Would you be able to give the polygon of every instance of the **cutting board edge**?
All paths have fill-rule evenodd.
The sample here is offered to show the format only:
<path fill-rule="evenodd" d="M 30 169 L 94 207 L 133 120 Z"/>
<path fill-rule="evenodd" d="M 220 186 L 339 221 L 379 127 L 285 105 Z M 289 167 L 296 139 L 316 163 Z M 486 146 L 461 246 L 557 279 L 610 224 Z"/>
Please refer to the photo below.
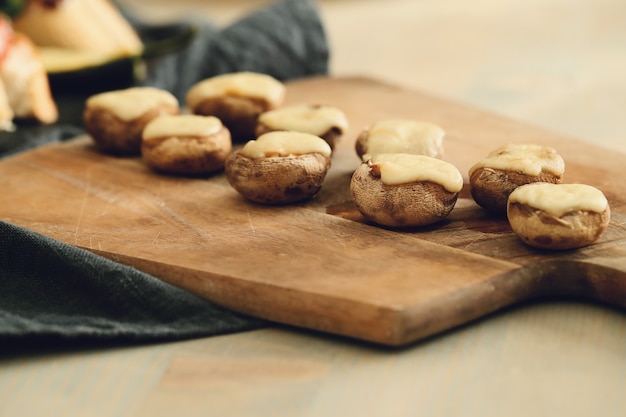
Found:
<path fill-rule="evenodd" d="M 510 307 L 530 299 L 548 296 L 595 300 L 612 304 L 621 304 L 610 297 L 622 295 L 626 300 L 626 256 L 621 261 L 613 259 L 613 265 L 605 265 L 593 259 L 579 260 L 574 257 L 550 259 L 535 263 L 524 265 L 472 253 L 464 253 L 480 262 L 480 258 L 494 261 L 502 266 L 502 272 L 488 276 L 478 283 L 474 283 L 423 304 L 398 306 L 391 306 L 383 303 L 379 305 L 345 297 L 338 297 L 320 293 L 307 292 L 308 301 L 316 303 L 316 307 L 304 309 L 296 290 L 271 283 L 251 281 L 244 277 L 224 276 L 207 271 L 200 271 L 136 256 L 132 257 L 85 247 L 81 248 L 148 273 L 172 285 L 183 288 L 215 303 L 238 312 L 280 323 L 389 346 L 405 346 L 461 326 L 505 308 Z M 331 308 L 336 310 L 338 306 L 346 312 L 341 315 L 346 322 L 323 325 L 333 317 L 322 317 L 318 314 L 312 322 L 305 320 L 313 312 L 326 311 Z M 618 281 L 618 292 L 605 290 L 599 296 L 595 289 L 603 285 L 598 280 L 612 274 Z M 275 311 L 263 307 L 282 298 L 292 300 Z M 318 213 L 347 223 L 354 221 L 329 214 Z M 248 294 L 251 298 L 249 303 L 241 303 L 240 294 Z M 233 282 L 242 291 L 238 294 L 232 287 Z M 427 245 L 440 246 L 435 242 L 424 241 Z M 265 295 L 260 298 L 253 298 L 260 293 Z M 358 312 L 356 316 L 349 315 Z"/>
<path fill-rule="evenodd" d="M 578 302 L 599 303 L 605 306 L 619 309 L 626 312 L 626 257 L 621 257 L 621 264 L 613 259 L 609 264 L 592 258 L 584 260 L 573 258 L 553 259 L 527 265 L 495 275 L 477 284 L 463 288 L 405 311 L 403 315 L 404 321 L 394 345 L 403 346 L 451 331 L 474 321 L 484 319 L 494 313 L 532 301 L 574 300 Z M 424 317 L 435 315 L 440 319 L 434 321 L 424 320 Z"/>
<path fill-rule="evenodd" d="M 153 260 L 108 253 L 103 251 L 90 250 L 95 253 L 153 275 L 170 284 L 187 290 L 214 303 L 237 312 L 279 323 L 391 347 L 399 347 L 414 343 L 467 323 L 518 301 L 519 299 L 482 309 L 480 296 L 495 278 L 502 276 L 507 276 L 524 267 L 510 263 L 512 268 L 487 278 L 482 283 L 469 285 L 462 290 L 435 299 L 423 304 L 389 306 L 385 303 L 375 304 L 347 297 L 338 297 L 327 294 L 306 292 L 306 304 L 294 289 L 265 282 L 254 282 L 240 277 L 224 276 L 206 271 L 199 271 L 170 265 Z M 445 321 L 432 325 L 433 311 L 440 311 L 449 316 Z M 336 320 L 338 308 L 343 312 L 341 323 Z M 321 317 L 319 311 L 333 311 L 328 317 Z M 241 303 L 241 295 L 250 299 L 250 303 Z M 455 314 L 448 314 L 459 306 L 463 307 Z M 315 313 L 315 317 L 310 322 L 305 319 Z M 311 300 L 315 302 L 315 306 L 310 306 Z M 266 308 L 272 302 L 272 308 Z M 327 321 L 328 325 L 319 325 Z"/>

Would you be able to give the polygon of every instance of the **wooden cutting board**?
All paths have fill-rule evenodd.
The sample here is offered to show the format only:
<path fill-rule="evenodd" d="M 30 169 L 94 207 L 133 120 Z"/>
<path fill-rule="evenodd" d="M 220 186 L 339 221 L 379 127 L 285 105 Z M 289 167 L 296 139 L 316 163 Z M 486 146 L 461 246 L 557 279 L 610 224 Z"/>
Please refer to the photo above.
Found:
<path fill-rule="evenodd" d="M 623 173 L 626 156 L 584 143 L 578 140 L 416 92 L 362 78 L 312 78 L 288 84 L 288 102 L 327 103 L 344 109 L 352 127 L 336 151 L 331 169 L 320 193 L 310 203 L 271 208 L 246 202 L 229 186 L 222 173 L 206 179 L 179 178 L 152 173 L 139 158 L 115 158 L 96 153 L 87 136 L 14 156 L 0 162 L 0 219 L 7 221 L 140 269 L 235 310 L 279 322 L 389 345 L 403 345 L 449 329 L 528 298 L 551 295 L 591 299 L 626 307 L 626 184 Z M 405 231 L 389 230 L 366 223 L 352 204 L 348 188 L 351 174 L 360 162 L 353 148 L 356 135 L 368 124 L 381 118 L 410 118 L 433 122 L 445 128 L 445 158 L 466 174 L 470 166 L 496 147 L 516 141 L 554 146 L 566 161 L 565 182 L 582 182 L 596 186 L 606 194 L 613 211 L 609 228 L 595 245 L 579 250 L 552 253 L 528 248 L 515 237 L 505 220 L 492 219 L 472 201 L 466 185 L 450 218 L 438 225 Z"/>

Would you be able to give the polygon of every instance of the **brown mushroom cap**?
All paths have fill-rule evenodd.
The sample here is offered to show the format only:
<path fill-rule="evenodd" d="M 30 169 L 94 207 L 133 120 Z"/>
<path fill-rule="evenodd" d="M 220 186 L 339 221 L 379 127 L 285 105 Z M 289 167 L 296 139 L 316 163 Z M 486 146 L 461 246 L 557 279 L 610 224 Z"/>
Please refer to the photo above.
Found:
<path fill-rule="evenodd" d="M 192 110 L 193 113 L 199 115 L 211 115 L 219 118 L 228 128 L 231 132 L 234 140 L 239 142 L 251 139 L 256 137 L 255 131 L 258 117 L 261 113 L 270 109 L 268 103 L 261 99 L 246 97 L 225 96 L 225 97 L 208 98 L 200 102 Z"/>
<path fill-rule="evenodd" d="M 160 172 L 177 174 L 196 175 L 209 174 L 223 169 L 226 159 L 230 153 L 232 148 L 230 133 L 215 116 L 182 115 L 174 116 L 164 116 L 150 122 L 143 131 L 142 152 L 142 158 L 153 169 Z"/>
<path fill-rule="evenodd" d="M 230 185 L 247 199 L 261 204 L 286 204 L 300 202 L 310 199 L 318 192 L 322 185 L 331 164 L 331 151 L 329 146 L 322 138 L 299 132 L 280 132 L 267 133 L 261 136 L 255 141 L 251 141 L 242 149 L 231 154 L 226 161 L 225 172 Z M 309 151 L 295 143 L 293 148 L 289 147 L 288 141 L 298 141 L 300 138 L 315 141 L 313 148 Z M 281 141 L 273 148 L 266 148 L 253 146 L 259 143 L 267 143 L 277 138 Z M 255 149 L 249 152 L 248 147 Z"/>
<path fill-rule="evenodd" d="M 186 104 L 193 114 L 217 116 L 230 131 L 234 141 L 248 140 L 254 138 L 258 118 L 261 113 L 279 107 L 284 102 L 285 86 L 280 81 L 268 75 L 251 72 L 239 72 L 220 75 L 203 80 L 192 86 L 187 93 Z"/>
<path fill-rule="evenodd" d="M 487 157 L 470 168 L 469 172 L 470 192 L 476 203 L 494 215 L 501 216 L 506 215 L 508 197 L 516 188 L 522 185 L 537 182 L 560 183 L 563 175 L 564 164 L 562 159 L 553 148 L 532 144 L 512 144 L 497 149 L 489 153 Z"/>
<path fill-rule="evenodd" d="M 116 155 L 139 155 L 141 151 L 142 132 L 146 125 L 155 118 L 165 115 L 178 115 L 180 110 L 176 98 L 168 92 L 150 87 L 135 87 L 129 89 L 110 91 L 92 96 L 87 100 L 83 114 L 83 121 L 86 130 L 100 151 Z"/>
<path fill-rule="evenodd" d="M 580 248 L 591 244 L 598 240 L 608 226 L 610 219 L 610 208 L 603 194 L 598 190 L 592 187 L 580 184 L 562 184 L 536 183 L 519 187 L 511 195 L 508 202 L 507 215 L 511 227 L 516 235 L 525 243 L 530 246 L 543 249 L 562 250 Z M 564 189 L 567 193 L 561 193 L 559 189 Z"/>
<path fill-rule="evenodd" d="M 507 203 L 509 195 L 518 187 L 525 184 L 538 182 L 561 183 L 561 177 L 549 172 L 542 171 L 539 175 L 529 175 L 516 171 L 509 171 L 484 167 L 474 170 L 470 177 L 470 191 L 472 196 L 476 203 L 494 215 L 502 216 L 506 215 Z"/>
<path fill-rule="evenodd" d="M 309 133 L 321 137 L 330 145 L 331 149 L 335 149 L 338 142 L 348 128 L 348 122 L 344 113 L 339 109 L 333 106 L 312 104 L 295 104 L 264 112 L 259 116 L 255 134 L 259 136 L 265 133 L 282 130 Z"/>
<path fill-rule="evenodd" d="M 390 119 L 375 122 L 362 131 L 357 138 L 355 145 L 355 151 L 362 161 L 366 161 L 375 154 L 386 153 L 406 153 L 439 158 L 443 156 L 443 139 L 445 132 L 439 126 L 429 123 L 415 120 L 397 119 Z"/>
<path fill-rule="evenodd" d="M 359 211 L 368 219 L 380 225 L 392 227 L 412 227 L 429 225 L 437 222 L 447 217 L 455 206 L 458 196 L 458 192 L 462 186 L 462 177 L 458 170 L 455 174 L 460 185 L 453 191 L 448 190 L 440 181 L 426 179 L 397 184 L 390 184 L 383 182 L 380 167 L 371 160 L 360 164 L 353 174 L 350 185 L 350 189 L 354 203 Z M 428 159 L 429 157 L 414 155 L 410 155 L 414 157 Z M 446 164 L 457 170 L 446 162 L 438 161 L 442 164 Z"/>

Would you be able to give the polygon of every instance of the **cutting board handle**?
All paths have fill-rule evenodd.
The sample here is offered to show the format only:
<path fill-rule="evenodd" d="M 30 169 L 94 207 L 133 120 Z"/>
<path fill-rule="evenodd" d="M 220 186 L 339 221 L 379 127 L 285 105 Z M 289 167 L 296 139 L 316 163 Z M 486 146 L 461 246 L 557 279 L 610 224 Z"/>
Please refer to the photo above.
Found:
<path fill-rule="evenodd" d="M 528 298 L 561 297 L 568 297 L 598 301 L 626 309 L 626 258 L 622 257 L 613 258 L 597 258 L 589 260 L 573 260 L 569 259 L 545 261 L 529 265 L 521 269 L 518 273 L 525 275 L 529 286 Z"/>
<path fill-rule="evenodd" d="M 584 301 L 597 301 L 604 304 L 626 309 L 626 256 L 594 258 L 589 260 L 569 259 L 546 260 L 522 266 L 494 276 L 477 284 L 448 293 L 442 297 L 420 305 L 414 310 L 404 311 L 404 317 L 396 320 L 402 324 L 390 344 L 403 345 L 411 341 L 426 338 L 451 328 L 462 325 L 500 310 L 528 301 L 544 299 L 570 299 Z"/>

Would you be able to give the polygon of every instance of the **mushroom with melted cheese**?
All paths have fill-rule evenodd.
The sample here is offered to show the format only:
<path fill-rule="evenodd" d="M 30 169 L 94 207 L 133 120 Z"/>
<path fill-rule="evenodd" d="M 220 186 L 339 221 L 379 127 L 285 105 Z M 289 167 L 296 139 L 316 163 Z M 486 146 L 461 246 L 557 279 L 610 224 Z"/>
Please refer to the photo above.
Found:
<path fill-rule="evenodd" d="M 266 204 L 285 204 L 305 201 L 314 196 L 321 187 L 331 164 L 331 149 L 327 142 L 317 136 L 308 133 L 284 131 L 268 132 L 260 136 L 255 140 L 248 141 L 241 149 L 232 153 L 226 161 L 225 172 L 230 185 L 247 199 L 254 202 Z"/>
<path fill-rule="evenodd" d="M 473 165 L 469 171 L 470 192 L 476 203 L 494 215 L 506 216 L 508 196 L 520 185 L 537 182 L 561 183 L 565 167 L 563 158 L 551 147 L 534 144 L 510 144 L 494 150 L 488 154 L 486 158 Z"/>
<path fill-rule="evenodd" d="M 192 113 L 200 115 L 210 115 L 218 117 L 230 131 L 234 141 L 245 141 L 254 138 L 258 118 L 261 113 L 277 108 L 283 104 L 285 96 L 286 88 L 282 82 L 268 75 L 254 72 L 238 72 L 218 75 L 198 82 L 188 90 L 186 98 L 187 106 Z"/>
<path fill-rule="evenodd" d="M 515 234 L 524 242 L 530 246 L 545 249 L 561 250 L 578 248 L 589 245 L 596 241 L 607 228 L 610 220 L 610 209 L 608 201 L 602 192 L 596 188 L 586 184 L 566 184 L 534 183 L 520 186 L 511 193 L 508 200 L 507 215 L 510 224 Z"/>
<path fill-rule="evenodd" d="M 202 116 L 185 114 L 159 117 L 147 124 L 143 131 L 142 146 L 142 158 L 150 167 L 159 172 L 189 175 L 200 175 L 209 174 L 220 170 L 224 167 L 225 161 L 231 151 L 232 147 L 230 132 L 215 116 Z"/>
<path fill-rule="evenodd" d="M 444 130 L 435 124 L 415 120 L 401 119 L 389 119 L 375 122 L 362 131 L 356 140 L 355 149 L 358 156 L 365 161 L 377 154 L 384 153 L 402 153 L 422 155 L 430 157 L 441 158 L 443 153 L 443 138 L 445 134 Z"/>
<path fill-rule="evenodd" d="M 179 114 L 180 110 L 177 98 L 167 91 L 151 87 L 134 87 L 125 89 L 109 91 L 91 96 L 86 101 L 83 118 L 85 128 L 99 150 L 106 153 L 121 155 L 139 155 L 141 151 L 142 133 L 146 125 L 155 118 L 165 115 Z"/>
<path fill-rule="evenodd" d="M 463 185 L 462 175 L 454 165 L 439 159 L 422 155 L 393 153 L 389 154 L 377 154 L 367 161 L 360 164 L 351 178 L 350 189 L 354 203 L 360 212 L 368 219 L 380 225 L 392 227 L 410 227 L 430 225 L 447 217 L 454 207 Z"/>
<path fill-rule="evenodd" d="M 338 142 L 341 138 L 348 128 L 348 121 L 345 114 L 339 109 L 333 106 L 312 104 L 295 104 L 264 112 L 259 116 L 255 134 L 259 136 L 267 132 L 280 130 L 293 131 L 308 133 L 318 136 L 325 140 L 330 146 L 334 150 Z"/>

